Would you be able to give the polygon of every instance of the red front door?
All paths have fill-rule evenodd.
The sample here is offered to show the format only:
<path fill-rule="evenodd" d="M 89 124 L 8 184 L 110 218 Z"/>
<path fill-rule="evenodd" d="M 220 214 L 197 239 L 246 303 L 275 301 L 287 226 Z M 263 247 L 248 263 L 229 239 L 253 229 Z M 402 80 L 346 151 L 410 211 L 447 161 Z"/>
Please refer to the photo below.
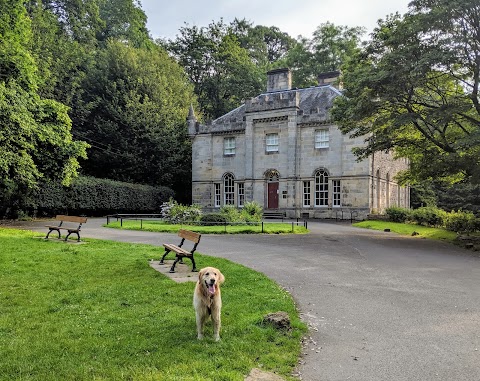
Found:
<path fill-rule="evenodd" d="M 278 195 L 279 183 L 277 182 L 269 182 L 271 183 L 267 183 L 268 187 L 268 209 L 277 209 L 278 207 L 278 199 L 279 199 Z"/>

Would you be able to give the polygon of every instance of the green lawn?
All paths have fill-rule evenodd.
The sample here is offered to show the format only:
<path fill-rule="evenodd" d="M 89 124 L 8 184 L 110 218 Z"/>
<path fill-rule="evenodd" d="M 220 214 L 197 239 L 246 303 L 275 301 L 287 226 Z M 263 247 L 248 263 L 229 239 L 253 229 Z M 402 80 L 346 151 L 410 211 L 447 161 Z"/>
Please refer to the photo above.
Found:
<path fill-rule="evenodd" d="M 236 224 L 224 226 L 204 226 L 181 224 L 168 224 L 160 221 L 144 220 L 123 220 L 122 227 L 120 221 L 114 221 L 102 226 L 106 227 L 130 230 L 142 230 L 154 232 L 178 232 L 179 229 L 185 229 L 197 232 L 203 234 L 258 234 L 262 233 L 262 224 L 256 225 L 238 225 Z M 302 234 L 308 233 L 308 230 L 302 225 L 293 225 L 293 232 L 292 229 L 292 223 L 283 223 L 263 223 L 263 233 L 268 234 L 283 234 L 287 233 Z"/>
<path fill-rule="evenodd" d="M 457 236 L 455 232 L 444 230 L 446 229 L 428 227 L 414 224 L 400 223 L 386 221 L 369 220 L 352 224 L 354 226 L 376 230 L 383 230 L 388 228 L 393 232 L 398 234 L 411 236 L 415 232 L 419 234 L 415 237 L 424 238 L 453 242 Z"/>
<path fill-rule="evenodd" d="M 301 348 L 300 342 L 307 329 L 300 320 L 291 296 L 263 275 L 226 260 L 202 255 L 197 255 L 199 268 L 209 265 L 220 268 L 227 278 L 223 288 L 222 341 L 213 342 L 211 323 L 207 325 L 205 341 L 196 340 L 194 311 L 192 305 L 194 282 L 178 284 L 149 267 L 148 259 L 159 259 L 164 250 L 154 246 L 85 239 L 84 243 L 65 243 L 56 239 L 44 240 L 39 233 L 0 228 L 0 380 L 7 380 L 211 380 L 242 380 L 253 366 L 276 372 L 287 378 L 296 365 Z M 289 331 L 278 331 L 261 323 L 265 314 L 280 310 L 287 311 L 291 317 L 293 329 Z"/>

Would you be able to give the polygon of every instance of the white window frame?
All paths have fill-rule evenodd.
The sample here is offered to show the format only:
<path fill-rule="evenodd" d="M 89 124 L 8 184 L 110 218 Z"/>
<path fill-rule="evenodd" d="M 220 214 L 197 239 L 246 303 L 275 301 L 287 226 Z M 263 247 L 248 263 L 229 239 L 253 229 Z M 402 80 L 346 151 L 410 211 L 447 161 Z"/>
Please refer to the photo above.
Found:
<path fill-rule="evenodd" d="M 224 175 L 224 205 L 235 205 L 235 185 L 234 178 L 233 174 L 229 173 L 228 173 Z"/>
<path fill-rule="evenodd" d="M 309 181 L 304 181 L 303 184 L 303 207 L 310 207 L 311 205 L 311 182 Z"/>
<path fill-rule="evenodd" d="M 266 145 L 266 151 L 267 153 L 271 153 L 278 152 L 279 150 L 279 134 L 277 133 L 268 133 L 270 134 L 266 134 L 266 141 L 265 139 Z"/>
<path fill-rule="evenodd" d="M 235 155 L 236 151 L 236 141 L 235 137 L 225 137 L 224 140 L 224 155 L 226 156 L 230 156 Z"/>
<path fill-rule="evenodd" d="M 341 207 L 341 184 L 340 180 L 333 180 L 332 183 L 333 192 L 332 193 L 332 207 Z"/>
<path fill-rule="evenodd" d="M 327 129 L 318 129 L 320 130 L 315 130 L 315 149 L 318 149 L 329 148 L 329 130 Z"/>
<path fill-rule="evenodd" d="M 214 183 L 214 206 L 216 207 L 220 207 L 221 205 L 221 184 L 219 183 Z"/>
<path fill-rule="evenodd" d="M 328 187 L 328 173 L 324 170 L 318 170 L 315 174 L 315 190 L 314 207 L 328 207 L 328 192 L 329 194 Z"/>
<path fill-rule="evenodd" d="M 239 182 L 238 184 L 237 182 L 237 203 L 238 207 L 244 207 L 245 199 L 245 185 L 243 182 Z"/>

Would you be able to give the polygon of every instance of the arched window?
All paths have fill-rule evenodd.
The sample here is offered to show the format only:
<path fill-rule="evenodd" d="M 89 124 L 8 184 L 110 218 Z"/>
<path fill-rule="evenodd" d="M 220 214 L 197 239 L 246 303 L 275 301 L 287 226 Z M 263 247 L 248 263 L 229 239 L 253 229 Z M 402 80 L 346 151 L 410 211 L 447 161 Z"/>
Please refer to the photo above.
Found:
<path fill-rule="evenodd" d="M 228 173 L 224 175 L 224 205 L 234 205 L 234 197 L 235 193 L 234 178 L 233 174 L 229 173 Z"/>
<path fill-rule="evenodd" d="M 278 182 L 280 176 L 278 171 L 274 169 L 271 169 L 265 172 L 265 178 L 267 181 L 268 182 Z"/>
<path fill-rule="evenodd" d="M 319 170 L 315 172 L 315 206 L 328 206 L 328 173 L 324 170 Z"/>

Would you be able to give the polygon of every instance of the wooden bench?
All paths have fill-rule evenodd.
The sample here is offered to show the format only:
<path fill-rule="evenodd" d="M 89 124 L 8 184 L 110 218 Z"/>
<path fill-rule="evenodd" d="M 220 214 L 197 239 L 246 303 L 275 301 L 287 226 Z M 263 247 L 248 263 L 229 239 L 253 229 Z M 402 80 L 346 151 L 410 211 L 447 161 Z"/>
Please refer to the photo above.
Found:
<path fill-rule="evenodd" d="M 178 236 L 181 237 L 181 241 L 179 245 L 165 243 L 163 245 L 165 248 L 165 252 L 161 259 L 159 263 L 164 265 L 164 260 L 168 253 L 172 251 L 176 253 L 176 258 L 169 272 L 174 274 L 176 264 L 182 261 L 184 257 L 188 257 L 192 262 L 192 273 L 197 271 L 194 258 L 194 253 L 200 241 L 201 236 L 202 235 L 191 231 L 181 229 L 178 233 Z M 182 247 L 186 239 L 194 243 L 193 247 L 191 251 L 186 250 Z"/>
<path fill-rule="evenodd" d="M 57 215 L 55 219 L 60 221 L 59 225 L 46 225 L 46 227 L 50 229 L 45 238 L 48 239 L 51 232 L 55 230 L 58 234 L 58 237 L 60 240 L 61 236 L 60 230 L 64 230 L 69 231 L 65 238 L 65 241 L 67 241 L 69 236 L 73 233 L 77 234 L 78 239 L 77 240 L 79 243 L 80 239 L 80 232 L 82 224 L 87 222 L 87 217 L 70 216 L 64 215 Z M 75 223 L 75 227 L 73 226 L 65 226 L 63 222 L 71 223 Z"/>

